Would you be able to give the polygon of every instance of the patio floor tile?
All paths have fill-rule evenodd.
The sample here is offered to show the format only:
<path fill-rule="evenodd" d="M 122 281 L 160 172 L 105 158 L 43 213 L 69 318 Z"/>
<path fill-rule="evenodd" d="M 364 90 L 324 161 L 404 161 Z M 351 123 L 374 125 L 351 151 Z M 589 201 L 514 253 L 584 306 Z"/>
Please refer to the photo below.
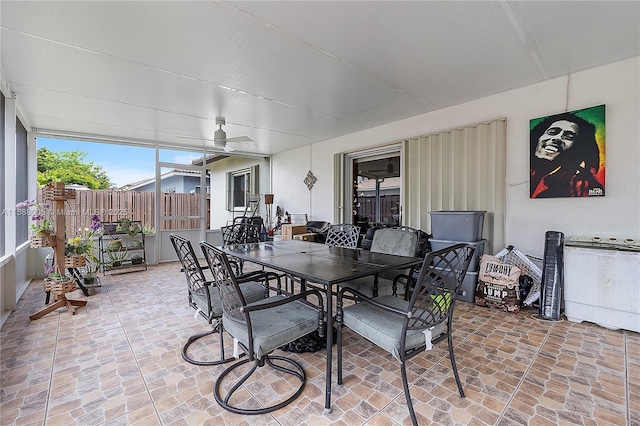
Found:
<path fill-rule="evenodd" d="M 302 395 L 289 405 L 269 414 L 247 416 L 226 411 L 217 404 L 212 394 L 216 378 L 229 364 L 214 366 L 195 366 L 184 361 L 180 351 L 190 335 L 210 330 L 210 326 L 187 305 L 184 277 L 177 262 L 151 266 L 145 271 L 101 277 L 103 285 L 86 297 L 77 290 L 70 297 L 89 301 L 72 316 L 63 308 L 32 322 L 28 316 L 45 306 L 41 280 L 33 281 L 0 331 L 0 424 L 5 425 L 272 425 L 276 426 L 327 425 L 399 426 L 411 424 L 402 386 L 399 364 L 391 356 L 345 329 L 344 346 L 343 386 L 336 386 L 335 345 L 331 413 L 324 414 L 324 352 L 300 354 L 276 351 L 303 364 L 308 381 Z M 640 425 L 640 334 L 621 330 L 609 330 L 590 323 L 538 320 L 534 309 L 522 309 L 518 314 L 504 313 L 461 302 L 456 305 L 454 341 L 456 358 L 466 398 L 459 397 L 445 343 L 407 362 L 408 379 L 419 424 L 456 425 Z M 259 369 L 257 377 L 241 387 L 235 400 L 258 408 L 291 391 L 297 380 L 284 380 L 272 371 Z M 204 361 L 219 358 L 219 336 L 216 332 L 192 344 L 189 355 Z M 233 354 L 232 339 L 224 334 L 226 356 Z M 249 367 L 249 363 L 231 374 L 231 381 Z M 232 384 L 229 379 L 222 384 L 225 390 Z"/>

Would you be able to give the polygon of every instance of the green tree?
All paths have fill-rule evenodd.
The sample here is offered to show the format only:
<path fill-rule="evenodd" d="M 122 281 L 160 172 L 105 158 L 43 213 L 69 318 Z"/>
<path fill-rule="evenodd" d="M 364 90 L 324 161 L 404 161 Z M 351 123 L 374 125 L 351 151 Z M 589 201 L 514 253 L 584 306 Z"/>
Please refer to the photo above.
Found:
<path fill-rule="evenodd" d="M 97 166 L 92 162 L 85 160 L 86 152 L 77 150 L 57 153 L 41 147 L 37 152 L 37 179 L 39 186 L 53 181 L 68 184 L 78 184 L 83 185 L 91 189 L 108 189 L 113 185 L 108 176 L 101 166 Z"/>

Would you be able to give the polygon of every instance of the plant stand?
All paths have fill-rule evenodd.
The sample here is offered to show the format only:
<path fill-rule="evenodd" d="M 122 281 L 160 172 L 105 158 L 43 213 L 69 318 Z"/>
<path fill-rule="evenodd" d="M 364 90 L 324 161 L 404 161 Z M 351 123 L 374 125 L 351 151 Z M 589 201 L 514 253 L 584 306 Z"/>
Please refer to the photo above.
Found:
<path fill-rule="evenodd" d="M 68 299 L 66 297 L 66 293 L 76 290 L 76 283 L 74 279 L 71 279 L 63 281 L 45 279 L 45 283 L 44 288 L 46 292 L 50 292 L 54 294 L 54 303 L 49 304 L 39 311 L 29 317 L 32 320 L 38 319 L 45 315 L 58 309 L 58 308 L 65 307 L 74 316 L 76 313 L 74 306 L 85 306 L 88 301 Z"/>
<path fill-rule="evenodd" d="M 63 271 L 63 277 L 67 267 L 65 263 L 65 201 L 71 199 L 75 199 L 75 190 L 65 188 L 63 183 L 58 182 L 52 184 L 45 189 L 44 194 L 44 199 L 53 202 L 53 206 L 55 213 L 55 225 L 54 264 L 57 271 Z M 46 302 L 48 302 L 50 294 L 54 293 L 54 302 L 53 302 L 34 314 L 30 316 L 30 320 L 38 319 L 62 307 L 65 307 L 73 315 L 77 314 L 74 306 L 78 307 L 85 306 L 88 302 L 81 300 L 77 300 L 67 299 L 66 293 L 76 290 L 76 280 L 72 279 L 68 280 L 59 280 L 45 279 L 44 289 L 47 294 Z M 66 262 L 73 262 L 72 266 L 77 265 L 82 261 L 74 259 Z M 87 295 L 86 289 L 83 288 L 83 292 Z"/>
<path fill-rule="evenodd" d="M 112 223 L 102 223 L 106 233 L 99 237 L 99 253 L 103 276 L 110 274 L 117 274 L 145 270 L 147 269 L 145 242 L 145 234 L 139 231 L 140 239 L 136 239 L 138 234 L 132 235 L 125 230 L 116 228 L 120 222 L 114 222 Z M 132 221 L 128 222 L 140 230 L 143 228 L 141 221 Z"/>

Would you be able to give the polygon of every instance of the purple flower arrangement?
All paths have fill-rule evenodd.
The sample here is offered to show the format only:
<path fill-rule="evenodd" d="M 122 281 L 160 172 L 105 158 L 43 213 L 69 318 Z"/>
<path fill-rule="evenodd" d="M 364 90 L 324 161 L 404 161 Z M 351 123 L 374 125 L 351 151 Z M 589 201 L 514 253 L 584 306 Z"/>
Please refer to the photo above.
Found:
<path fill-rule="evenodd" d="M 24 214 L 30 214 L 31 218 L 34 223 L 30 226 L 36 236 L 50 235 L 53 232 L 52 227 L 52 222 L 47 218 L 50 214 L 50 204 L 46 202 L 44 203 L 39 203 L 35 200 L 26 200 L 15 205 L 17 209 L 25 210 Z"/>

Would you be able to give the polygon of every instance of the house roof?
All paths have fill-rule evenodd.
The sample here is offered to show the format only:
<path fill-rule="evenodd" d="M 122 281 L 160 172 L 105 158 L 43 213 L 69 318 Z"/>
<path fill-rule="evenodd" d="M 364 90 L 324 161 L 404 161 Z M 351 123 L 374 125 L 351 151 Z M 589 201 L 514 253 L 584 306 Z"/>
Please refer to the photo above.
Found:
<path fill-rule="evenodd" d="M 173 176 L 199 176 L 200 172 L 192 170 L 176 169 L 172 170 L 161 175 L 161 180 Z M 119 188 L 121 190 L 129 190 L 139 188 L 149 184 L 155 182 L 155 177 L 145 179 L 134 182 L 124 185 Z"/>
<path fill-rule="evenodd" d="M 217 161 L 219 161 L 223 159 L 228 158 L 228 155 L 224 155 L 215 153 L 217 154 L 210 154 L 206 155 L 206 163 L 207 165 Z M 192 165 L 202 165 L 203 161 L 202 157 L 192 161 Z"/>

